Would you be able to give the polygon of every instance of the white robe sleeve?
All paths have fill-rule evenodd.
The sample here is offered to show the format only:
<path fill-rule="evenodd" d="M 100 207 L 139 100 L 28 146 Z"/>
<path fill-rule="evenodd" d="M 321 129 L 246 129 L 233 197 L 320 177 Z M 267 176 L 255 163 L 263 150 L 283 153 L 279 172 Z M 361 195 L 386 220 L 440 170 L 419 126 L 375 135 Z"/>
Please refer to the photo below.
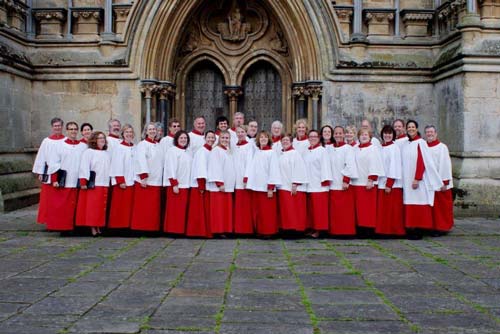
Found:
<path fill-rule="evenodd" d="M 150 173 L 150 171 L 147 159 L 147 144 L 143 141 L 138 144 L 136 154 L 136 166 L 135 173 L 138 175 L 145 173 Z"/>
<path fill-rule="evenodd" d="M 356 163 L 355 158 L 355 154 L 352 148 L 353 147 L 349 147 L 345 153 L 345 162 L 344 167 L 341 172 L 342 175 L 351 179 L 355 179 L 359 177 Z"/>
<path fill-rule="evenodd" d="M 281 183 L 280 171 L 279 162 L 278 156 L 272 152 L 271 157 L 269 174 L 268 185 L 272 185 L 279 186 Z"/>
<path fill-rule="evenodd" d="M 208 166 L 208 182 L 224 182 L 224 158 L 223 153 L 220 149 L 214 148 L 211 152 L 209 157 Z"/>
<path fill-rule="evenodd" d="M 92 157 L 91 153 L 92 153 L 90 149 L 88 149 L 83 152 L 81 159 L 79 171 L 78 176 L 79 179 L 84 179 L 89 180 L 91 168 L 91 157 Z"/>
<path fill-rule="evenodd" d="M 420 148 L 425 167 L 424 175 L 423 179 L 427 189 L 430 191 L 438 191 L 443 185 L 442 179 L 437 170 L 433 159 L 425 141 L 421 140 L 418 144 Z"/>
<path fill-rule="evenodd" d="M 297 152 L 294 156 L 293 166 L 292 177 L 292 183 L 300 184 L 305 186 L 308 182 L 307 170 L 306 165 L 303 159 L 299 153 Z"/>
<path fill-rule="evenodd" d="M 368 174 L 369 176 L 374 175 L 381 177 L 385 176 L 384 166 L 383 164 L 381 151 L 378 147 L 374 146 L 370 155 L 370 160 L 368 168 Z"/>
<path fill-rule="evenodd" d="M 329 156 L 326 150 L 323 150 L 323 155 L 322 153 L 320 159 L 321 167 L 321 182 L 327 181 L 331 181 L 333 180 L 332 176 L 332 172 L 330 162 Z"/>
<path fill-rule="evenodd" d="M 441 144 L 440 155 L 439 169 L 439 173 L 443 181 L 448 180 L 449 180 L 451 185 L 451 183 L 453 178 L 452 173 L 452 169 L 451 160 L 447 146 L 445 144 Z"/>
<path fill-rule="evenodd" d="M 389 178 L 396 180 L 401 180 L 402 178 L 402 169 L 401 154 L 398 146 L 394 144 L 390 152 L 390 166 L 387 166 L 387 173 L 386 177 Z"/>

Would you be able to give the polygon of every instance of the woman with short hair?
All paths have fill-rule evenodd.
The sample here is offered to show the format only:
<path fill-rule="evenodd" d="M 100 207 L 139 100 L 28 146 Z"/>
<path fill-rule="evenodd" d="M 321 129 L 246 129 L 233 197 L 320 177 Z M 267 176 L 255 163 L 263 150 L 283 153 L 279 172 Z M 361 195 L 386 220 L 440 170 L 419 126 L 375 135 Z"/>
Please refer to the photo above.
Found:
<path fill-rule="evenodd" d="M 308 140 L 308 134 L 309 128 L 308 123 L 306 119 L 301 119 L 297 120 L 294 127 L 295 131 L 295 137 L 293 141 L 293 146 L 299 153 L 304 154 L 308 151 L 308 146 L 309 148 L 310 144 Z"/>
<path fill-rule="evenodd" d="M 392 126 L 385 124 L 380 134 L 383 142 L 381 152 L 383 161 L 385 176 L 380 177 L 378 182 L 377 209 L 377 219 L 375 233 L 380 234 L 398 236 L 405 235 L 406 232 L 404 227 L 403 212 L 402 168 L 401 155 L 398 145 L 394 142 L 396 138 L 396 133 Z"/>
<path fill-rule="evenodd" d="M 109 183 L 110 161 L 110 156 L 108 150 L 106 136 L 103 132 L 98 131 L 91 134 L 88 143 L 88 149 L 83 152 L 81 159 L 79 172 L 80 190 L 77 207 L 76 218 L 76 226 L 87 226 L 91 228 L 91 232 L 93 236 L 101 234 L 100 228 L 105 226 L 106 220 L 106 212 Z"/>
<path fill-rule="evenodd" d="M 132 214 L 134 191 L 134 180 L 135 176 L 134 169 L 134 158 L 136 154 L 136 148 L 133 142 L 135 135 L 133 127 L 129 124 L 124 124 L 121 130 L 122 141 L 115 148 L 112 152 L 111 159 L 111 168 L 110 173 L 112 188 L 112 194 L 108 222 L 108 228 L 130 228 Z"/>
<path fill-rule="evenodd" d="M 272 236 L 278 232 L 277 201 L 275 191 L 280 182 L 278 156 L 272 151 L 272 142 L 270 134 L 266 131 L 262 131 L 257 135 L 256 142 L 257 149 L 251 161 L 247 166 L 244 182 L 245 188 L 253 191 L 252 197 L 254 213 L 253 217 L 256 228 L 256 233 L 261 236 L 266 237 Z"/>
<path fill-rule="evenodd" d="M 307 227 L 307 192 L 306 194 L 308 179 L 306 165 L 300 153 L 295 150 L 292 145 L 293 137 L 291 134 L 287 134 L 282 137 L 281 142 L 283 148 L 282 153 L 279 158 L 280 176 L 281 181 L 278 190 L 278 195 L 280 218 L 280 229 L 287 231 L 291 231 L 304 232 Z"/>
<path fill-rule="evenodd" d="M 352 180 L 352 184 L 354 191 L 354 195 L 356 214 L 356 223 L 358 228 L 358 232 L 363 236 L 371 235 L 374 231 L 376 226 L 377 204 L 377 190 L 376 186 L 380 177 L 385 175 L 380 149 L 371 142 L 372 135 L 370 130 L 365 129 L 360 129 L 358 132 L 359 145 L 355 149 L 355 160 L 357 165 L 358 177 Z"/>
<path fill-rule="evenodd" d="M 160 202 L 162 181 L 164 158 L 160 144 L 156 142 L 157 129 L 154 122 L 146 124 L 143 131 L 142 140 L 137 146 L 134 162 L 134 189 L 132 215 L 130 226 L 132 230 L 136 230 L 150 232 L 156 232 L 160 230 L 160 219 L 161 211 Z"/>
<path fill-rule="evenodd" d="M 165 159 L 164 186 L 167 186 L 166 201 L 166 207 L 164 223 L 164 231 L 168 233 L 181 234 L 185 234 L 188 209 L 188 203 L 191 178 L 192 156 L 189 150 L 190 138 L 186 131 L 182 130 L 177 132 L 174 138 L 174 146 L 167 151 L 167 159 Z"/>
<path fill-rule="evenodd" d="M 235 168 L 231 150 L 231 135 L 229 131 L 224 130 L 219 133 L 219 139 L 217 144 L 210 153 L 208 167 L 208 185 L 207 189 L 210 197 L 210 228 L 212 233 L 224 236 L 229 233 L 233 233 L 233 196 L 236 180 Z"/>
<path fill-rule="evenodd" d="M 209 217 L 210 213 L 209 208 L 209 197 L 207 192 L 208 174 L 208 166 L 210 154 L 216 139 L 214 131 L 209 130 L 205 134 L 205 145 L 200 148 L 195 154 L 193 160 L 191 176 L 191 182 L 189 196 L 189 210 L 187 220 L 186 235 L 190 237 L 205 237 L 207 238 L 212 236 L 210 229 Z"/>
<path fill-rule="evenodd" d="M 314 238 L 318 237 L 320 232 L 329 230 L 329 189 L 332 179 L 330 163 L 327 152 L 321 144 L 318 130 L 310 130 L 308 136 L 310 145 L 307 151 L 304 155 L 305 162 L 308 173 L 307 196 L 307 201 L 310 233 L 308 234 Z"/>
<path fill-rule="evenodd" d="M 330 197 L 329 215 L 330 219 L 329 230 L 330 235 L 353 236 L 356 234 L 355 212 L 354 199 L 354 190 L 350 186 L 351 180 L 358 177 L 354 148 L 350 145 L 346 144 L 344 140 L 345 133 L 344 128 L 340 126 L 336 126 L 333 130 L 334 144 L 327 147 L 327 151 L 330 159 L 330 163 L 332 170 L 332 181 L 330 184 Z"/>

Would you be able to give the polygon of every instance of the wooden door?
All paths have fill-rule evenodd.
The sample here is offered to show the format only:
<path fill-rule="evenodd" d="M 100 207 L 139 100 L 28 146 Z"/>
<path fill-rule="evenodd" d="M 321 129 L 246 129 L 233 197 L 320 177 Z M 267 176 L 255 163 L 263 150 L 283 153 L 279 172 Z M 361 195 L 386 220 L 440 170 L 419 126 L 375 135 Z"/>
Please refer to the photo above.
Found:
<path fill-rule="evenodd" d="M 282 121 L 282 83 L 280 75 L 271 64 L 262 61 L 255 64 L 250 67 L 244 77 L 242 85 L 243 87 L 243 95 L 240 99 L 239 107 L 239 111 L 244 113 L 246 121 L 254 119 L 259 123 L 259 129 L 270 131 L 271 124 L 274 120 L 278 120 Z"/>
<path fill-rule="evenodd" d="M 224 94 L 224 79 L 222 74 L 218 68 L 210 62 L 203 62 L 196 65 L 189 73 L 186 80 L 185 101 L 185 120 L 186 129 L 191 131 L 194 118 L 201 115 L 205 117 L 207 126 L 206 130 L 215 129 L 215 119 L 219 116 L 224 116 L 228 117 L 229 111 L 227 98 Z"/>

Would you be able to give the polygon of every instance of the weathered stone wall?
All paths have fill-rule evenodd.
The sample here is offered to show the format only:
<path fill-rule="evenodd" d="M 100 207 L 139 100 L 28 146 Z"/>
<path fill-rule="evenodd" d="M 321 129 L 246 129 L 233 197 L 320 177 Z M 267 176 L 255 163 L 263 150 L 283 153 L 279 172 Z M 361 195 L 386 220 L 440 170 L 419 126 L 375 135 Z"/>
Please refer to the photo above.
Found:
<path fill-rule="evenodd" d="M 50 130 L 50 118 L 57 116 L 61 117 L 66 121 L 74 120 L 78 123 L 89 122 L 93 125 L 95 130 L 107 130 L 107 121 L 112 118 L 117 118 L 133 125 L 136 131 L 140 131 L 141 109 L 141 95 L 136 81 L 130 80 L 88 80 L 84 81 L 34 81 L 33 86 L 33 127 L 32 136 L 36 147 Z"/>
<path fill-rule="evenodd" d="M 31 147 L 31 136 L 32 124 L 31 115 L 32 101 L 31 103 L 32 86 L 31 81 L 15 75 L 3 72 L 0 72 L 0 152 L 22 152 L 24 148 Z"/>
<path fill-rule="evenodd" d="M 389 83 L 376 82 L 372 83 L 332 82 L 326 82 L 324 85 L 322 123 L 336 125 L 354 125 L 358 127 L 364 118 L 370 120 L 377 136 L 383 125 L 390 124 L 397 118 L 417 120 L 422 125 L 437 122 L 434 107 L 433 85 L 422 83 L 417 84 Z"/>

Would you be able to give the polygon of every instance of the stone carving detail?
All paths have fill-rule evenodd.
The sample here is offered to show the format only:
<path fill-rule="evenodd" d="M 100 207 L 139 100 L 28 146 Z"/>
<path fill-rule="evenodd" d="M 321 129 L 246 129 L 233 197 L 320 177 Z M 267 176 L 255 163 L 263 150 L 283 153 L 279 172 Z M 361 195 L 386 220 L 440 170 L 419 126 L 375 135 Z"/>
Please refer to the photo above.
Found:
<path fill-rule="evenodd" d="M 186 40 L 183 45 L 180 51 L 184 54 L 188 54 L 192 52 L 197 49 L 200 42 L 199 30 L 198 26 L 195 24 L 188 28 Z"/>
<path fill-rule="evenodd" d="M 92 40 L 98 37 L 99 33 L 99 25 L 101 21 L 102 17 L 102 8 L 96 7 L 81 8 L 75 7 L 77 8 L 72 8 L 72 15 L 75 19 L 75 27 L 74 34 L 76 38 L 81 39 L 88 40 Z"/>
<path fill-rule="evenodd" d="M 234 5 L 227 17 L 227 22 L 222 22 L 218 23 L 217 28 L 221 35 L 221 39 L 232 42 L 238 42 L 246 39 L 248 33 L 251 32 L 251 24 L 244 21 L 244 17 L 241 12 L 240 8 Z"/>
<path fill-rule="evenodd" d="M 353 7 L 351 6 L 335 6 L 335 11 L 339 20 L 342 31 L 346 37 L 349 37 L 351 32 L 351 25 L 353 14 Z"/>
<path fill-rule="evenodd" d="M 428 30 L 429 22 L 433 19 L 434 15 L 433 10 L 424 11 L 426 10 L 403 10 L 401 13 L 403 22 L 405 27 L 405 32 L 406 36 L 413 37 L 424 37 L 428 35 Z"/>
<path fill-rule="evenodd" d="M 275 33 L 274 37 L 271 38 L 270 43 L 272 49 L 280 53 L 287 55 L 288 53 L 288 45 L 283 33 L 281 30 L 276 30 Z"/>
<path fill-rule="evenodd" d="M 39 29 L 38 33 L 36 37 L 41 39 L 46 38 L 62 38 L 63 23 L 66 18 L 66 10 L 63 8 L 55 8 L 53 9 L 34 9 L 33 14 L 34 18 L 39 22 Z"/>
<path fill-rule="evenodd" d="M 394 19 L 394 10 L 390 9 L 389 10 L 379 9 L 365 9 L 365 20 L 367 24 L 368 28 L 368 34 L 371 35 L 388 36 L 391 32 L 391 23 Z"/>
<path fill-rule="evenodd" d="M 114 19 L 115 29 L 115 33 L 119 35 L 123 34 L 125 30 L 125 25 L 129 15 L 130 11 L 132 5 L 128 4 L 115 4 L 114 6 L 113 4 Z"/>

